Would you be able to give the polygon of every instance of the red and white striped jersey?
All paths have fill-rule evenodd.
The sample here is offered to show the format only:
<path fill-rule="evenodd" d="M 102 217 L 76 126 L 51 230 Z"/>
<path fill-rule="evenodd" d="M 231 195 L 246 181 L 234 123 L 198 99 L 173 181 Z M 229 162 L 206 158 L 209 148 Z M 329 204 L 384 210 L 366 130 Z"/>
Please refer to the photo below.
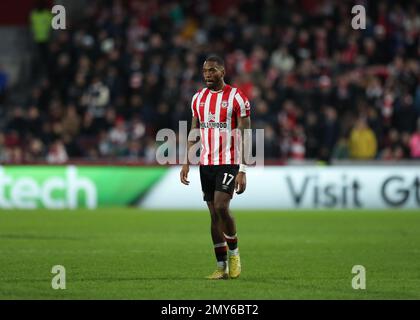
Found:
<path fill-rule="evenodd" d="M 193 96 L 191 106 L 193 116 L 199 118 L 201 142 L 201 148 L 200 165 L 215 165 L 240 164 L 239 149 L 239 140 L 235 139 L 233 130 L 237 128 L 237 116 L 246 117 L 250 116 L 250 104 L 248 99 L 240 90 L 229 85 L 225 85 L 223 89 L 217 92 L 206 88 L 201 89 Z"/>

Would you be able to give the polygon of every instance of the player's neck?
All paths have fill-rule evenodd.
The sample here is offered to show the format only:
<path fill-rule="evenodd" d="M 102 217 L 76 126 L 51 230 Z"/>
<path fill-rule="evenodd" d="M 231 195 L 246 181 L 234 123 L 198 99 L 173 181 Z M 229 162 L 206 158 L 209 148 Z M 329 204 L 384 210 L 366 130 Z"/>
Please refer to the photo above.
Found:
<path fill-rule="evenodd" d="M 211 89 L 209 90 L 213 93 L 217 93 L 223 91 L 226 85 L 223 80 L 220 85 L 216 88 Z"/>

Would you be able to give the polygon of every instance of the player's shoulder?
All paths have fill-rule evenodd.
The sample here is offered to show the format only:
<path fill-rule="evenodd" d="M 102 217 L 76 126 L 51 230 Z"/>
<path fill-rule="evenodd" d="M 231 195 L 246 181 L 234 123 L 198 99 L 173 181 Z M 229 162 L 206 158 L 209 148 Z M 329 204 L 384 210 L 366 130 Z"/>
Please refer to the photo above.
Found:
<path fill-rule="evenodd" d="M 192 95 L 191 100 L 192 106 L 194 104 L 199 94 L 199 91 L 196 92 Z"/>
<path fill-rule="evenodd" d="M 248 100 L 247 96 L 245 94 L 240 88 L 233 86 L 230 87 L 235 90 L 235 97 L 239 96 L 240 97 L 244 100 Z"/>
<path fill-rule="evenodd" d="M 207 90 L 209 89 L 205 87 L 201 87 L 203 88 L 199 88 L 195 93 L 194 96 L 198 96 L 198 95 L 203 93 Z"/>
<path fill-rule="evenodd" d="M 237 88 L 235 87 L 236 92 L 234 96 L 234 105 L 235 105 L 242 110 L 250 111 L 250 103 L 248 98 L 240 88 Z M 242 114 L 242 111 L 241 112 Z"/>
<path fill-rule="evenodd" d="M 205 92 L 207 88 L 203 87 L 196 91 L 192 97 L 192 101 L 195 101 L 197 98 L 198 97 Z"/>

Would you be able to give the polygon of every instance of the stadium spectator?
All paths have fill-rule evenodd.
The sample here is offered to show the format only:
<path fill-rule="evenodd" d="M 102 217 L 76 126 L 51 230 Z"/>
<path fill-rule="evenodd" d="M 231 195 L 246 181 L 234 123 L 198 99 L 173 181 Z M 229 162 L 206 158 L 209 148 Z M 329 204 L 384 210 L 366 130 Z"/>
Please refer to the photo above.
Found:
<path fill-rule="evenodd" d="M 366 160 L 375 158 L 377 150 L 377 143 L 376 138 L 373 131 L 369 128 L 365 119 L 360 117 L 356 122 L 356 123 L 350 134 L 349 146 L 350 154 L 351 158 L 360 160 L 362 159 Z"/>
<path fill-rule="evenodd" d="M 44 155 L 45 151 L 45 147 L 41 140 L 37 138 L 33 138 L 28 142 L 29 146 L 29 147 L 26 153 L 25 154 L 25 161 L 30 162 L 35 162 L 42 161 L 45 157 Z"/>
<path fill-rule="evenodd" d="M 0 133 L 0 161 L 3 162 L 7 162 L 7 156 L 5 142 L 5 135 L 2 133 Z"/>
<path fill-rule="evenodd" d="M 109 89 L 107 86 L 103 84 L 99 76 L 94 76 L 90 85 L 87 89 L 85 93 L 82 98 L 82 106 L 87 108 L 87 112 L 88 112 L 95 118 L 104 118 L 106 109 L 105 108 L 109 103 L 110 94 Z"/>
<path fill-rule="evenodd" d="M 28 112 L 27 110 L 27 115 L 26 126 L 28 134 L 33 137 L 39 137 L 42 135 L 42 131 L 43 121 L 40 115 L 40 113 L 39 109 L 35 106 L 30 106 Z"/>
<path fill-rule="evenodd" d="M 349 157 L 349 153 L 348 142 L 346 138 L 344 137 L 340 137 L 338 140 L 337 144 L 336 144 L 332 153 L 332 159 L 342 160 L 344 159 L 348 159 Z"/>
<path fill-rule="evenodd" d="M 68 161 L 68 156 L 64 145 L 62 141 L 58 140 L 56 140 L 50 147 L 46 158 L 48 163 L 57 164 L 59 164 L 64 163 Z"/>
<path fill-rule="evenodd" d="M 410 139 L 410 144 L 409 142 L 411 157 L 416 159 L 420 159 L 420 118 L 417 122 L 417 129 L 412 135 Z"/>
<path fill-rule="evenodd" d="M 61 124 L 62 126 L 62 136 L 69 135 L 73 137 L 77 136 L 80 130 L 81 122 L 79 115 L 77 114 L 77 110 L 75 105 L 69 105 L 67 108 Z"/>
<path fill-rule="evenodd" d="M 38 0 L 35 8 L 31 11 L 30 16 L 30 21 L 33 39 L 36 46 L 36 54 L 34 62 L 34 70 L 36 76 L 40 72 L 48 66 L 46 64 L 48 56 L 48 46 L 51 35 L 51 29 L 52 14 L 50 9 L 49 9 L 47 1 L 43 0 Z"/>
<path fill-rule="evenodd" d="M 0 63 L 0 105 L 4 102 L 8 85 L 8 76 L 4 69 L 4 68 Z"/>
<path fill-rule="evenodd" d="M 328 161 L 331 157 L 330 153 L 334 150 L 334 146 L 335 146 L 338 139 L 339 133 L 340 128 L 337 119 L 337 112 L 333 107 L 327 106 L 324 111 L 324 118 L 322 132 L 322 139 L 320 153 L 321 151 L 321 159 Z"/>
<path fill-rule="evenodd" d="M 129 135 L 127 126 L 125 120 L 119 117 L 116 121 L 115 125 L 110 131 L 109 135 L 109 139 L 110 141 L 116 156 L 122 156 L 127 153 L 127 146 Z"/>

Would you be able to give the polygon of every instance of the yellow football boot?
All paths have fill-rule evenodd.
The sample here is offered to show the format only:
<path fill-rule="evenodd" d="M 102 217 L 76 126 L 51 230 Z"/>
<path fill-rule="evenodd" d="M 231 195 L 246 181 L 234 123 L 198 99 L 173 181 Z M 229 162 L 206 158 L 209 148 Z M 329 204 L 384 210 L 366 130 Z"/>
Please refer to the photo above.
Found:
<path fill-rule="evenodd" d="M 229 277 L 233 279 L 238 278 L 241 272 L 241 265 L 240 258 L 239 254 L 235 255 L 230 255 L 229 258 Z"/>
<path fill-rule="evenodd" d="M 229 279 L 229 275 L 228 268 L 217 268 L 212 274 L 206 277 L 206 279 L 213 280 L 224 280 Z"/>

